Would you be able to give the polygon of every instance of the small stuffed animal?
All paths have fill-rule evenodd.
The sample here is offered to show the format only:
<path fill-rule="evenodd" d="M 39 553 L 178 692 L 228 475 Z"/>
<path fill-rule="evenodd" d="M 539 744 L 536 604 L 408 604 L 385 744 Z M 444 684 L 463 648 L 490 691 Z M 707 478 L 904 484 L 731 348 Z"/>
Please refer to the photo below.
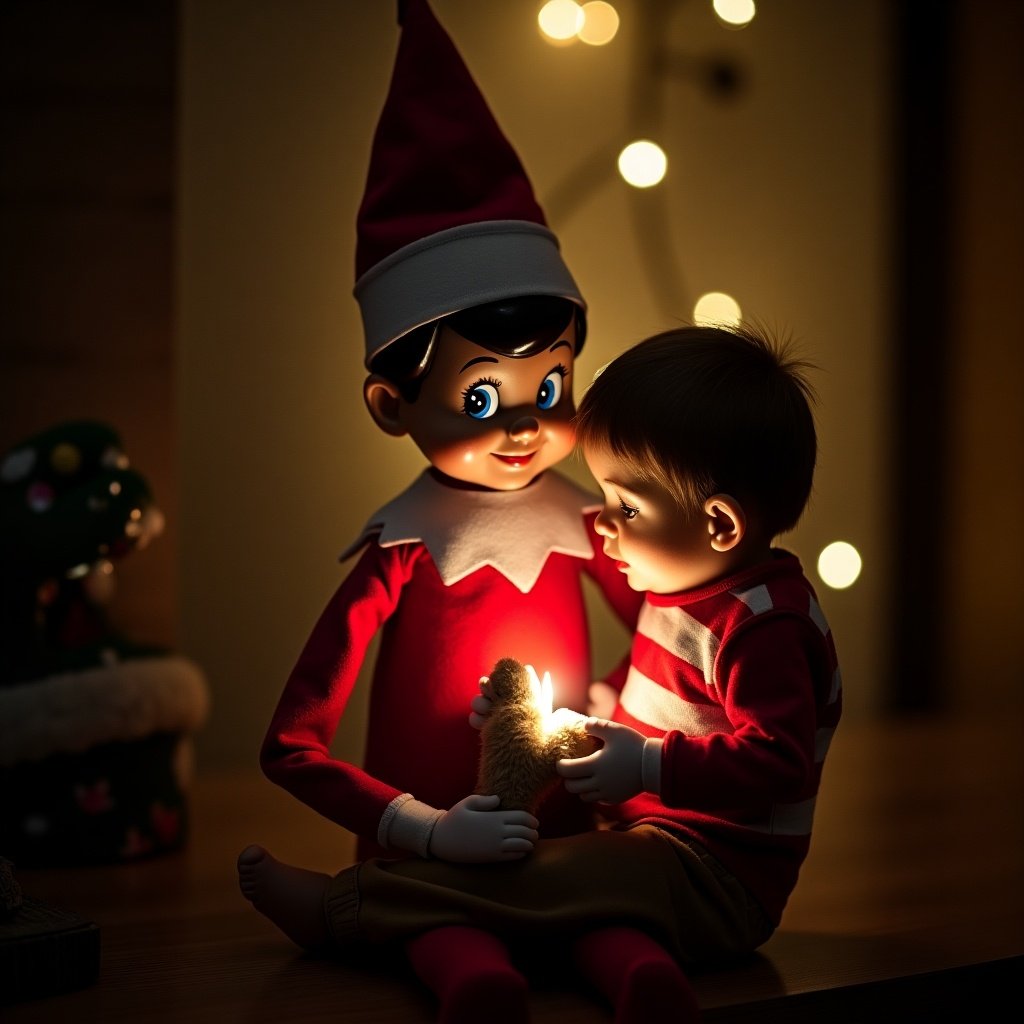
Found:
<path fill-rule="evenodd" d="M 498 795 L 502 809 L 519 809 L 534 813 L 542 798 L 559 780 L 554 766 L 559 759 L 585 756 L 595 751 L 601 744 L 583 731 L 584 716 L 570 713 L 545 727 L 545 716 L 537 704 L 536 687 L 524 665 L 512 658 L 501 658 L 488 678 L 492 709 L 481 730 L 481 752 L 476 792 L 486 795 Z"/>

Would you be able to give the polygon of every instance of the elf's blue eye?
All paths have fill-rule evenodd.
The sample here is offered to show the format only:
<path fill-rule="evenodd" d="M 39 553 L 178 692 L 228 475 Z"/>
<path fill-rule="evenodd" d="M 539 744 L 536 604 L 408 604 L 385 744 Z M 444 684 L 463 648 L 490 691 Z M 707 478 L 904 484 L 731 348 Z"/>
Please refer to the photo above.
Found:
<path fill-rule="evenodd" d="M 562 395 L 563 387 L 563 374 L 559 369 L 548 374 L 539 388 L 537 398 L 537 406 L 542 410 L 552 409 L 559 401 Z"/>
<path fill-rule="evenodd" d="M 499 407 L 497 382 L 480 381 L 465 390 L 463 394 L 463 407 L 465 412 L 472 417 L 478 419 L 485 419 L 494 415 Z"/>

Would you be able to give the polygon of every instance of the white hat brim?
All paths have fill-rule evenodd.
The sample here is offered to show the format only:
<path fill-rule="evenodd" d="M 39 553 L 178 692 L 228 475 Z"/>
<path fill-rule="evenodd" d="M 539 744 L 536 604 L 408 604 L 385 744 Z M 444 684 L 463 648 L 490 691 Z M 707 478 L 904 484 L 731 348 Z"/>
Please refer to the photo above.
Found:
<path fill-rule="evenodd" d="M 362 314 L 366 347 L 366 366 L 385 347 L 413 329 L 447 315 L 485 303 L 522 296 L 543 295 L 563 297 L 586 309 L 585 303 L 561 256 L 556 236 L 543 225 L 527 221 L 504 220 L 473 223 L 443 230 L 399 249 L 361 276 L 353 289 Z"/>

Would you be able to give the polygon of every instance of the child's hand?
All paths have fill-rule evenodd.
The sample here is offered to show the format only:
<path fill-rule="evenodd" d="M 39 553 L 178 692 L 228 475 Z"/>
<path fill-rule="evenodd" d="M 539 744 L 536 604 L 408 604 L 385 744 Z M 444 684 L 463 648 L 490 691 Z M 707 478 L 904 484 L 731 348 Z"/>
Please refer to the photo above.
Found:
<path fill-rule="evenodd" d="M 591 718 L 585 723 L 585 732 L 603 742 L 603 746 L 591 755 L 576 759 L 563 759 L 556 762 L 556 770 L 565 781 L 566 790 L 579 796 L 585 802 L 618 803 L 629 799 L 643 791 L 643 752 L 647 738 L 632 728 L 618 723 Z"/>
<path fill-rule="evenodd" d="M 539 836 L 537 819 L 527 812 L 514 810 L 498 810 L 499 796 L 470 795 L 442 814 L 434 826 L 429 843 L 429 854 L 438 859 L 455 863 L 485 863 L 520 859 L 530 853 Z"/>
<path fill-rule="evenodd" d="M 469 724 L 476 729 L 481 729 L 492 709 L 493 703 L 489 689 L 489 676 L 481 676 L 479 682 L 480 693 L 471 700 L 471 712 L 469 716 Z"/>
<path fill-rule="evenodd" d="M 613 687 L 602 681 L 596 681 L 589 686 L 587 712 L 592 717 L 604 719 L 610 719 L 619 701 L 619 692 Z"/>

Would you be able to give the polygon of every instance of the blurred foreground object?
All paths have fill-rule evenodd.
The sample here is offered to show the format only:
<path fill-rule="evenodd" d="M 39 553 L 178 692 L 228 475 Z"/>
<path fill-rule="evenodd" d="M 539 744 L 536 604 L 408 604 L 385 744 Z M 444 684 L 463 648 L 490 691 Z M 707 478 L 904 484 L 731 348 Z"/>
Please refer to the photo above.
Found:
<path fill-rule="evenodd" d="M 18 444 L 0 458 L 0 790 L 5 794 L 0 817 L 0 852 L 20 866 L 120 861 L 179 847 L 185 840 L 185 788 L 192 734 L 206 718 L 208 698 L 204 675 L 192 662 L 169 651 L 122 636 L 111 621 L 106 607 L 113 592 L 115 562 L 146 546 L 164 527 L 145 478 L 131 468 L 116 431 L 103 423 L 84 421 L 59 424 Z"/>
<path fill-rule="evenodd" d="M 32 998 L 71 991 L 94 983 L 98 976 L 100 961 L 100 934 L 97 925 L 75 914 L 48 907 L 23 893 L 9 862 L 0 857 L 0 1006 Z"/>

